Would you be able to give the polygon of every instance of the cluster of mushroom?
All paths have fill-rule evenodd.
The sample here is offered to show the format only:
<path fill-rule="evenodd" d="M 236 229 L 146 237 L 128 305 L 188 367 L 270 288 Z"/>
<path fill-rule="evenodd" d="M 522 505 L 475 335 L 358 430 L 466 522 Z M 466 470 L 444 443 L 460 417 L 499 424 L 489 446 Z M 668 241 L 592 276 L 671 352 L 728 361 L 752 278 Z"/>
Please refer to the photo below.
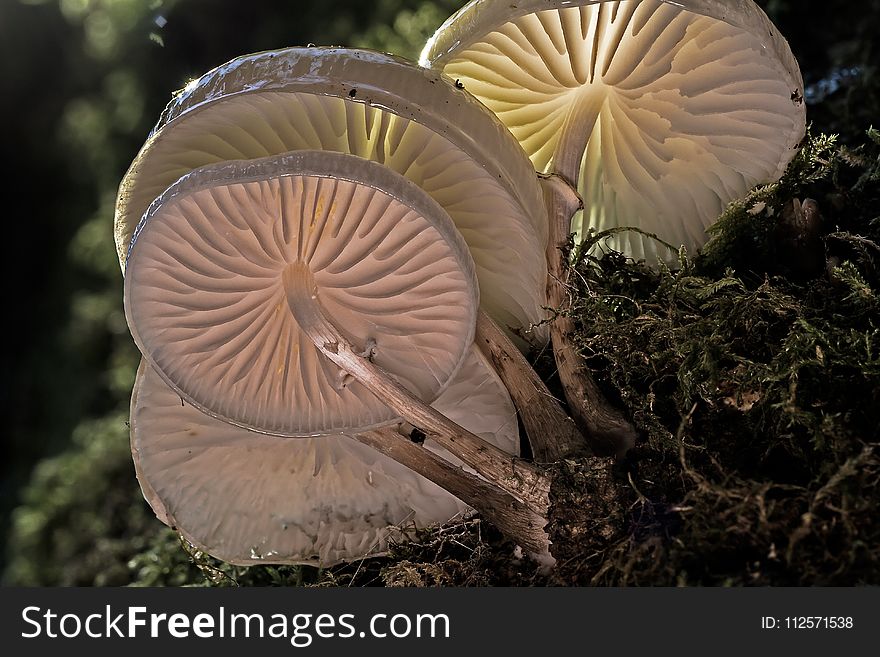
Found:
<path fill-rule="evenodd" d="M 232 563 L 334 563 L 382 553 L 397 533 L 447 520 L 474 507 L 538 560 L 552 564 L 545 524 L 550 483 L 540 467 L 519 457 L 521 419 L 536 463 L 552 461 L 591 445 L 598 451 L 624 451 L 635 435 L 627 421 L 602 398 L 569 342 L 570 322 L 562 315 L 549 322 L 549 309 L 565 308 L 568 233 L 632 224 L 693 249 L 726 203 L 781 174 L 804 130 L 799 71 L 783 39 L 751 0 L 581 2 L 536 0 L 516 4 L 475 0 L 446 22 L 426 46 L 420 66 L 390 55 L 342 48 L 294 48 L 240 57 L 192 82 L 171 103 L 119 186 L 115 237 L 125 278 L 125 315 L 143 358 L 131 402 L 132 451 L 143 493 L 161 520 L 206 552 Z M 575 426 L 520 353 L 551 339 Z M 615 245 L 638 257 L 666 258 L 642 233 L 617 237 Z"/>

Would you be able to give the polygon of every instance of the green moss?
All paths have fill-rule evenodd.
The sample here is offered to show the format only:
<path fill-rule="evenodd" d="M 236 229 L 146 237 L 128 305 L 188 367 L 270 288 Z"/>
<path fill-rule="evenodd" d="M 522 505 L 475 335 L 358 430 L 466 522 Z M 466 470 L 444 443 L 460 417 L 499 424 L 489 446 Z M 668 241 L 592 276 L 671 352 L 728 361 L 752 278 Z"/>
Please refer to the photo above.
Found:
<path fill-rule="evenodd" d="M 146 549 L 164 529 L 158 524 L 141 496 L 134 474 L 128 443 L 126 417 L 120 413 L 80 425 L 74 433 L 72 447 L 65 453 L 41 462 L 23 494 L 24 503 L 14 513 L 12 530 L 8 546 L 8 566 L 4 578 L 5 583 L 19 585 L 122 585 L 132 580 L 128 562 L 133 556 Z"/>
<path fill-rule="evenodd" d="M 692 259 L 683 253 L 680 269 L 655 272 L 620 256 L 584 260 L 580 267 L 581 292 L 576 310 L 581 348 L 610 395 L 622 401 L 644 438 L 615 475 L 618 486 L 616 513 L 627 517 L 612 539 L 589 532 L 568 550 L 585 554 L 601 550 L 602 559 L 573 559 L 559 576 L 572 583 L 633 584 L 876 584 L 880 579 L 880 317 L 880 264 L 877 175 L 880 170 L 877 143 L 853 151 L 837 147 L 832 137 L 810 137 L 783 180 L 732 205 L 721 219 L 704 253 Z M 778 218 L 792 199 L 812 195 L 825 217 L 816 231 L 822 260 L 811 276 L 791 272 L 788 249 L 799 249 L 801 242 L 779 239 Z M 579 477 L 589 479 L 590 466 L 580 465 Z M 574 497 L 586 488 L 582 484 L 568 493 Z M 760 202 L 763 212 L 750 212 Z"/>

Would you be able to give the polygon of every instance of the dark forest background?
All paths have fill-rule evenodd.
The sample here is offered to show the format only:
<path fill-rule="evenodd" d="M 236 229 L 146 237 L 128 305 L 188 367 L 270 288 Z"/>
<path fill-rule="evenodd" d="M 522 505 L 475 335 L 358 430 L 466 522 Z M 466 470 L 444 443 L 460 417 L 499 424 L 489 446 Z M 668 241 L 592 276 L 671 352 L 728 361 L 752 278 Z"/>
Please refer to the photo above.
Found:
<path fill-rule="evenodd" d="M 320 2 L 273 0 L 0 0 L 0 115 L 2 159 L 4 350 L 0 395 L 3 414 L 0 462 L 0 543 L 5 544 L 14 518 L 18 542 L 0 553 L 0 571 L 16 559 L 29 534 L 45 537 L 45 520 L 31 492 L 27 507 L 17 510 L 29 485 L 55 477 L 61 483 L 51 488 L 54 496 L 103 498 L 113 491 L 82 489 L 96 482 L 79 474 L 103 456 L 94 450 L 127 450 L 124 425 L 137 357 L 122 312 L 121 278 L 112 239 L 112 216 L 117 184 L 174 90 L 207 70 L 243 53 L 310 43 L 375 47 L 414 58 L 425 38 L 462 2 L 455 0 L 327 0 Z M 815 132 L 839 133 L 843 143 L 859 143 L 870 125 L 880 128 L 880 0 L 759 0 L 791 45 L 804 73 L 809 118 Z M 58 580 L 15 571 L 12 581 L 39 583 Z M 69 499 L 44 499 L 46 505 L 69 504 Z M 94 438 L 109 432 L 117 443 Z M 78 457 L 78 470 L 63 471 Z"/>

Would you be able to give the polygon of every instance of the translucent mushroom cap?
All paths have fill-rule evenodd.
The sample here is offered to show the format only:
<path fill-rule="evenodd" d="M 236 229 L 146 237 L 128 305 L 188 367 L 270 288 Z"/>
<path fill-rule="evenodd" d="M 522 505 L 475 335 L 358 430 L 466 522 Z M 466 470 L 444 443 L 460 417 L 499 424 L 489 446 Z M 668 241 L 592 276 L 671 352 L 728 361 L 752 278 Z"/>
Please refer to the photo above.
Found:
<path fill-rule="evenodd" d="M 369 391 L 321 354 L 293 318 L 291 280 L 301 280 L 325 313 L 346 338 L 423 400 L 431 403 L 449 384 L 473 344 L 479 293 L 468 248 L 443 209 L 417 186 L 387 168 L 354 156 L 320 151 L 301 151 L 293 154 L 204 166 L 181 178 L 154 202 L 138 227 L 130 246 L 125 273 L 125 311 L 134 339 L 150 364 L 183 399 L 206 413 L 247 428 L 287 437 L 360 431 L 398 421 L 396 415 Z"/>
<path fill-rule="evenodd" d="M 787 43 L 753 0 L 522 0 L 514 3 L 474 0 L 449 19 L 426 44 L 420 62 L 457 79 L 509 126 L 539 171 L 560 173 L 576 184 L 586 206 L 571 227 L 582 236 L 589 227 L 599 231 L 632 225 L 693 252 L 706 242 L 705 230 L 731 201 L 741 197 L 755 185 L 775 180 L 782 175 L 805 131 L 802 75 Z M 609 238 L 610 247 L 650 261 L 670 259 L 671 254 L 654 240 L 629 230 Z"/>
<path fill-rule="evenodd" d="M 475 263 L 485 309 L 503 328 L 517 332 L 545 319 L 547 219 L 532 165 L 503 124 L 487 109 L 445 77 L 392 56 L 369 51 L 332 48 L 292 48 L 239 57 L 192 82 L 175 97 L 120 184 L 115 221 L 116 242 L 122 266 L 134 229 L 153 200 L 180 177 L 196 168 L 224 161 L 255 159 L 287 152 L 310 149 L 352 154 L 387 166 L 427 192 L 450 216 L 467 243 Z M 546 330 L 540 327 L 529 339 L 546 340 Z"/>
<path fill-rule="evenodd" d="M 142 362 L 135 384 L 131 406 L 131 448 L 138 477 L 144 496 L 160 520 L 180 532 L 187 540 L 217 558 L 236 564 L 268 563 L 329 565 L 384 553 L 389 542 L 412 529 L 447 522 L 469 508 L 444 489 L 375 450 L 343 435 L 308 438 L 282 438 L 253 432 L 207 416 L 182 400 L 146 362 Z M 472 348 L 453 384 L 432 405 L 497 446 L 518 453 L 517 416 L 506 390 L 476 348 Z"/>

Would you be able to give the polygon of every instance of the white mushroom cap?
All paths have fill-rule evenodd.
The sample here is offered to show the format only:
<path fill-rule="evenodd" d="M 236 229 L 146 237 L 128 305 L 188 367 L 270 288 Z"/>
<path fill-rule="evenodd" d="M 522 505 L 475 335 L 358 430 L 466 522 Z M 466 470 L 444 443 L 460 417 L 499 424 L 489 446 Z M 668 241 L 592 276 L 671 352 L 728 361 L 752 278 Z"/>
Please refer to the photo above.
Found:
<path fill-rule="evenodd" d="M 595 0 L 520 0 L 513 2 L 474 0 L 447 21 L 427 44 L 420 61 L 458 79 L 511 129 L 539 171 L 562 173 L 576 183 L 587 209 L 572 222 L 575 232 L 633 225 L 693 252 L 706 241 L 705 230 L 731 201 L 743 196 L 753 186 L 778 179 L 782 175 L 805 131 L 802 76 L 787 43 L 752 0 L 630 0 L 618 2 Z M 609 239 L 610 245 L 637 258 L 669 259 L 671 254 L 654 240 L 629 231 Z"/>
<path fill-rule="evenodd" d="M 469 509 L 450 493 L 380 453 L 344 435 L 309 438 L 281 438 L 252 432 L 211 418 L 187 404 L 143 361 L 135 384 L 131 409 L 131 447 L 143 495 L 163 522 L 181 532 L 191 543 L 220 559 L 236 564 L 273 563 L 328 565 L 383 553 L 390 539 L 398 538 L 409 530 L 447 521 Z M 515 412 L 506 391 L 475 348 L 471 349 L 459 376 L 434 405 L 503 450 L 518 444 Z"/>
<path fill-rule="evenodd" d="M 321 306 L 353 344 L 370 352 L 371 359 L 424 401 L 433 402 L 458 370 L 473 343 L 478 297 L 474 268 L 466 245 L 443 209 L 415 185 L 385 167 L 354 156 L 322 151 L 301 151 L 292 154 L 205 166 L 184 176 L 157 199 L 145 215 L 131 243 L 125 274 L 125 310 L 134 339 L 147 360 L 186 401 L 207 413 L 247 428 L 278 435 L 297 436 L 360 431 L 399 421 L 395 414 L 363 385 L 322 356 L 291 314 L 288 278 L 304 276 Z"/>
<path fill-rule="evenodd" d="M 154 198 L 181 176 L 198 167 L 227 160 L 252 159 L 306 148 L 348 153 L 379 162 L 418 185 L 446 210 L 467 242 L 475 261 L 485 310 L 505 328 L 519 329 L 544 319 L 546 272 L 544 260 L 547 238 L 546 214 L 533 168 L 505 127 L 483 106 L 438 73 L 427 71 L 393 56 L 368 51 L 325 48 L 295 48 L 240 57 L 194 81 L 174 99 L 121 183 L 116 215 L 116 242 L 123 262 L 135 226 Z M 539 327 L 536 338 L 546 339 L 546 330 Z"/>

